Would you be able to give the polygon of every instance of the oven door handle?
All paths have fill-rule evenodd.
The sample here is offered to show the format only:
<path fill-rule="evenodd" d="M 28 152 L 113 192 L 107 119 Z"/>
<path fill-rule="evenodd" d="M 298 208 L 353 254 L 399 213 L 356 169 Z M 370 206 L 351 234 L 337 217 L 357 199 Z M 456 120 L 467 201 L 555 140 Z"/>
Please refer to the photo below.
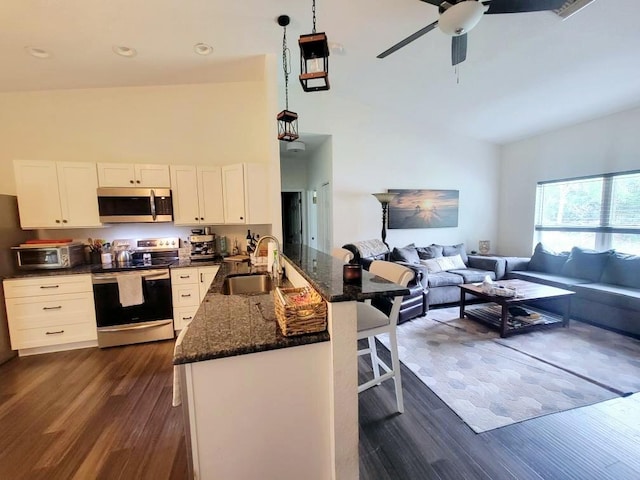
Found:
<path fill-rule="evenodd" d="M 94 284 L 117 283 L 117 275 L 100 275 L 92 274 L 92 283 Z M 142 278 L 146 280 L 161 279 L 169 279 L 170 275 L 168 271 L 159 271 L 161 272 L 153 271 L 155 272 L 141 273 Z M 122 273 L 120 274 L 126 275 L 126 273 Z"/>
<path fill-rule="evenodd" d="M 167 325 L 174 322 L 171 320 L 160 322 L 155 322 L 152 324 L 146 324 L 125 326 L 115 327 L 102 327 L 98 328 L 98 331 L 103 332 L 117 332 L 133 330 L 141 330 L 145 329 L 156 328 Z"/>
<path fill-rule="evenodd" d="M 154 190 L 152 188 L 150 191 L 150 205 L 151 215 L 153 219 L 155 222 L 157 217 L 156 213 L 155 194 Z"/>

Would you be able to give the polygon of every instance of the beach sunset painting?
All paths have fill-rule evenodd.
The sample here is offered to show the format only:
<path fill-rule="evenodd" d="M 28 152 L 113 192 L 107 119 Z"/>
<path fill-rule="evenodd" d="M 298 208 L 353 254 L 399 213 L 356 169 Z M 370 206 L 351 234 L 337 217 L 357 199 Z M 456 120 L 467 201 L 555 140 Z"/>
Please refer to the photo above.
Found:
<path fill-rule="evenodd" d="M 432 228 L 458 227 L 459 190 L 408 190 L 390 189 L 389 192 L 399 194 L 389 203 L 388 229 Z"/>

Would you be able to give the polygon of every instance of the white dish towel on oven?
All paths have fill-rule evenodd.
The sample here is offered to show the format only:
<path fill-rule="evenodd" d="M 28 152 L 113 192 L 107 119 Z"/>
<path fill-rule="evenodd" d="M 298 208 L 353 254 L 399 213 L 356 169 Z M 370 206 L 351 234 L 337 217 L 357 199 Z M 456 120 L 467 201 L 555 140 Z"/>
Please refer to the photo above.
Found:
<path fill-rule="evenodd" d="M 116 275 L 118 285 L 119 299 L 122 306 L 125 307 L 142 304 L 144 301 L 142 285 L 142 276 L 138 273 L 133 273 L 129 274 Z"/>

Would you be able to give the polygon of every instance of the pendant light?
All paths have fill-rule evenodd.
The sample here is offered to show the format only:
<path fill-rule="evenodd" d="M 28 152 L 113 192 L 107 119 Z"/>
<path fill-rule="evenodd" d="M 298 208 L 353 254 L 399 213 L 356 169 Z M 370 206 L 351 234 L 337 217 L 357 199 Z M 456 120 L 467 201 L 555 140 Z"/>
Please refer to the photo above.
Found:
<path fill-rule="evenodd" d="M 277 20 L 279 25 L 282 26 L 284 31 L 283 36 L 282 57 L 285 85 L 285 109 L 277 115 L 278 129 L 278 139 L 283 141 L 292 142 L 299 138 L 298 131 L 298 123 L 297 125 L 298 114 L 289 110 L 288 101 L 288 78 L 291 70 L 290 65 L 290 52 L 287 47 L 286 36 L 286 27 L 290 22 L 290 17 L 286 15 L 280 15 Z"/>
<path fill-rule="evenodd" d="M 324 32 L 316 33 L 316 11 L 315 0 L 313 0 L 312 8 L 313 20 L 313 29 L 311 34 L 301 35 L 299 39 L 300 55 L 300 74 L 299 79 L 305 92 L 327 90 L 330 88 L 329 84 L 328 71 L 329 65 L 328 61 L 329 53 L 329 48 L 326 34 Z"/>

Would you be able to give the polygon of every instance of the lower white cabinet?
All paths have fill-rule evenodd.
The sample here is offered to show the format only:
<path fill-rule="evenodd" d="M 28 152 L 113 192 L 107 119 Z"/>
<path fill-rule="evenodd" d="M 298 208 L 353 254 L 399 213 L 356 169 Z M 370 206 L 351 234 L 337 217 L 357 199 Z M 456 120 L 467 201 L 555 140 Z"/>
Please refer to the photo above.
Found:
<path fill-rule="evenodd" d="M 60 275 L 58 276 L 34 277 L 4 280 L 4 287 L 9 328 L 12 349 L 19 350 L 21 354 L 29 353 L 24 350 L 47 347 L 46 351 L 63 350 L 80 346 L 90 346 L 97 341 L 97 332 L 91 275 Z"/>
<path fill-rule="evenodd" d="M 204 266 L 198 267 L 176 268 L 171 270 L 172 293 L 174 320 L 174 327 L 176 331 L 180 330 L 190 323 L 197 311 L 219 269 L 219 266 Z"/>

